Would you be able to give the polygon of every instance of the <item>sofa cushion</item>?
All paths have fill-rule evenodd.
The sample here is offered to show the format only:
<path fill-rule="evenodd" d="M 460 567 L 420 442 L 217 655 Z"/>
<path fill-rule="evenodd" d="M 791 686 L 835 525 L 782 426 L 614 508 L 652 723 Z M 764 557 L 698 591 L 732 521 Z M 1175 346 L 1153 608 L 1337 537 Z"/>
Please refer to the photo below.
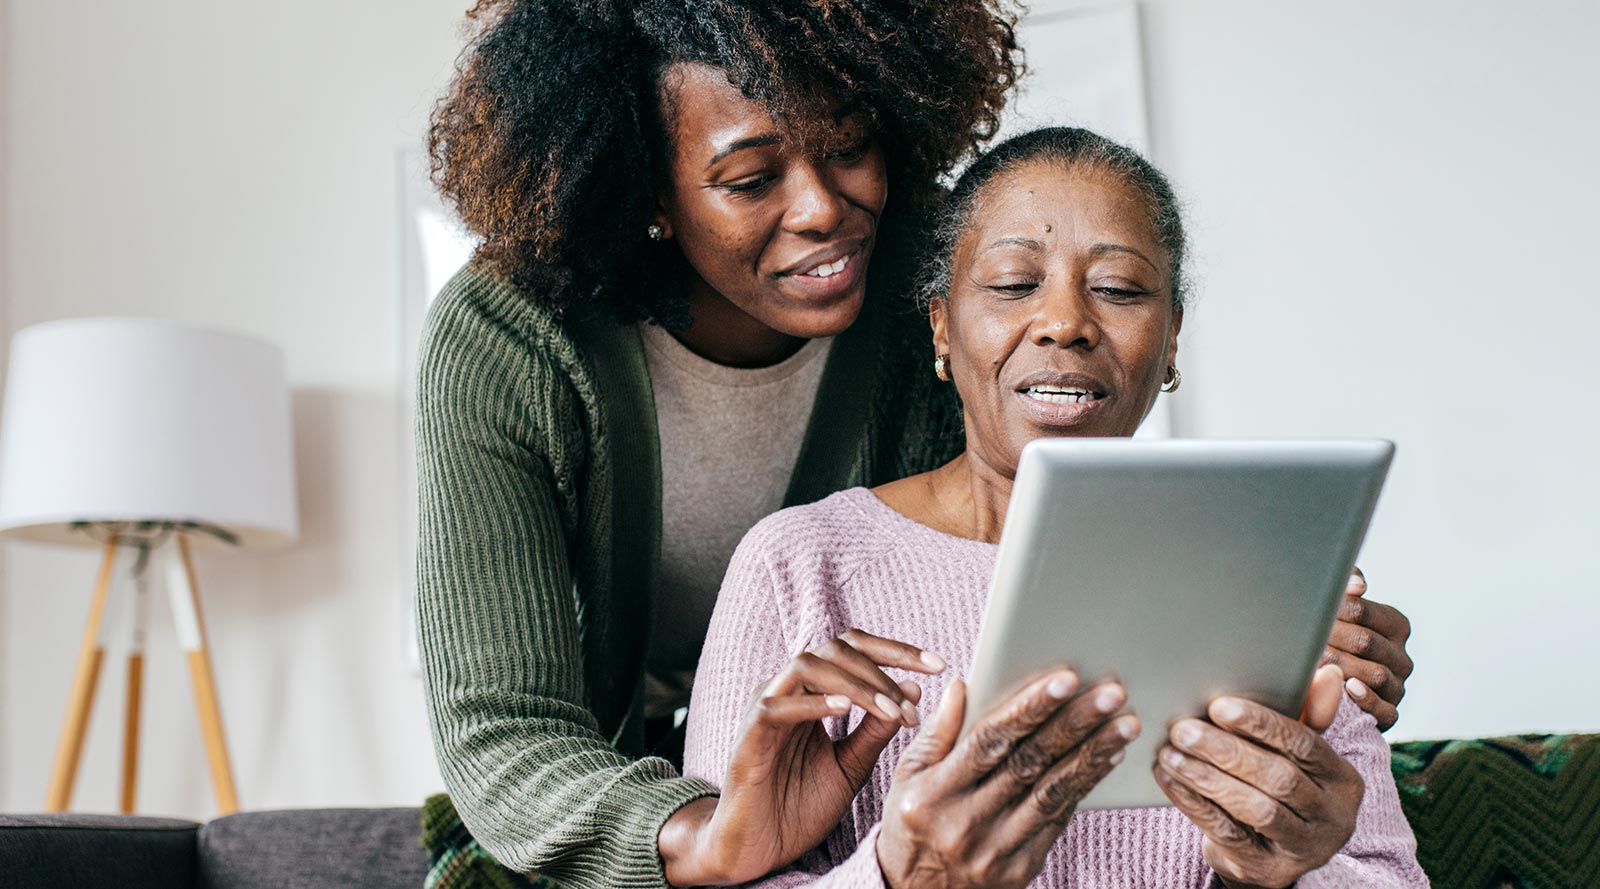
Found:
<path fill-rule="evenodd" d="M 201 825 L 188 821 L 157 818 L 65 813 L 60 814 L 0 815 L 0 885 L 21 889 L 92 889 L 99 886 L 125 889 L 186 889 L 194 885 L 196 836 Z"/>
<path fill-rule="evenodd" d="M 413 808 L 317 809 L 245 812 L 209 821 L 199 832 L 198 851 L 201 889 L 349 889 L 353 887 L 376 889 L 419 889 L 427 873 L 427 858 L 419 842 L 420 814 Z"/>

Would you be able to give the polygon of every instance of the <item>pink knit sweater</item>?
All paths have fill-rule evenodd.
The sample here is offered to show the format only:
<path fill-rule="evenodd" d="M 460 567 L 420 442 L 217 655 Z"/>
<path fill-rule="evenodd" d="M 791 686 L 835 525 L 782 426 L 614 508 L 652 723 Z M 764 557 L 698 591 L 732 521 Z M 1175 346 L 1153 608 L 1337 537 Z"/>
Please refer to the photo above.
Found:
<path fill-rule="evenodd" d="M 947 535 L 903 517 L 864 488 L 842 491 L 820 502 L 775 513 L 751 530 L 735 553 L 714 611 L 696 679 L 687 729 L 685 773 L 721 785 L 745 711 L 757 686 L 774 675 L 795 655 L 853 627 L 923 647 L 946 658 L 951 667 L 933 678 L 889 669 L 891 679 L 912 679 L 923 685 L 920 716 L 930 719 L 949 681 L 968 672 L 998 547 Z M 1145 809 L 1084 811 L 1074 816 L 1032 886 L 1172 889 L 1208 886 L 1213 876 L 1202 857 L 1200 831 L 1173 807 Z M 1325 738 L 1361 772 L 1367 786 L 1353 837 L 1336 858 L 1298 882 L 1298 887 L 1425 887 L 1429 884 L 1415 860 L 1415 840 L 1401 810 L 1389 767 L 1388 749 L 1371 717 L 1346 700 Z M 870 779 L 827 841 L 790 868 L 759 883 L 763 886 L 883 887 L 874 843 L 894 767 L 914 734 L 904 728 L 885 749 Z M 838 738 L 861 718 L 859 711 L 827 722 L 829 732 Z"/>

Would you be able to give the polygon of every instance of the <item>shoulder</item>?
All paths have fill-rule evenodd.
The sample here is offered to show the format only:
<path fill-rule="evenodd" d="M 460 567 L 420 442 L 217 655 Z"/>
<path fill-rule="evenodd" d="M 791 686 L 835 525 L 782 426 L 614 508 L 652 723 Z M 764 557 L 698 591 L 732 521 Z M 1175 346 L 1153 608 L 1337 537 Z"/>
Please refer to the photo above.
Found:
<path fill-rule="evenodd" d="M 742 538 L 733 561 L 752 568 L 759 567 L 775 585 L 786 588 L 838 587 L 860 568 L 895 547 L 895 539 L 876 510 L 882 506 L 868 489 L 858 487 L 840 491 L 816 502 L 784 509 L 763 518 Z"/>
<path fill-rule="evenodd" d="M 459 360 L 473 360 L 486 365 L 540 363 L 572 350 L 572 339 L 555 313 L 504 279 L 474 264 L 462 269 L 449 280 L 429 308 L 423 335 L 423 358 L 451 356 Z"/>
<path fill-rule="evenodd" d="M 419 430 L 459 434 L 426 422 L 430 416 L 451 426 L 493 429 L 551 455 L 573 450 L 584 435 L 584 417 L 590 413 L 584 393 L 593 393 L 588 363 L 566 325 L 554 313 L 505 280 L 471 264 L 451 278 L 429 308 L 423 332 L 417 374 Z"/>

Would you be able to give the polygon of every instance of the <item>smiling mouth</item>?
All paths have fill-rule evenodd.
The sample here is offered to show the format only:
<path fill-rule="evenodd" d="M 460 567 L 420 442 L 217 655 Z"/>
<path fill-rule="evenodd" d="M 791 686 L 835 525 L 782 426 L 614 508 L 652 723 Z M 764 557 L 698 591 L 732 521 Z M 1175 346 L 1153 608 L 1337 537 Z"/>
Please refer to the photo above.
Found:
<path fill-rule="evenodd" d="M 1049 404 L 1077 404 L 1093 402 L 1105 398 L 1104 393 L 1076 387 L 1033 386 L 1022 391 L 1025 396 L 1039 402 Z"/>
<path fill-rule="evenodd" d="M 860 250 L 856 250 L 832 262 L 820 264 L 809 270 L 798 273 L 800 277 L 827 278 L 842 273 L 857 256 Z"/>

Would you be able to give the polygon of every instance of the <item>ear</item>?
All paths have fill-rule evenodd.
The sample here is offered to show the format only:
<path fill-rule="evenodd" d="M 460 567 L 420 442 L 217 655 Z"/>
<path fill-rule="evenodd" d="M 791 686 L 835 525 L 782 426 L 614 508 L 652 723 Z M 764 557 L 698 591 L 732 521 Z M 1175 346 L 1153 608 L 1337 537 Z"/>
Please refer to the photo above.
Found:
<path fill-rule="evenodd" d="M 654 206 L 650 224 L 661 226 L 663 232 L 663 240 L 672 238 L 674 211 L 670 186 L 659 186 L 653 202 Z"/>
<path fill-rule="evenodd" d="M 673 230 L 670 211 L 658 200 L 656 210 L 651 219 L 651 224 L 660 226 L 663 232 L 662 240 L 670 240 L 673 236 Z"/>
<path fill-rule="evenodd" d="M 935 356 L 949 354 L 949 341 L 947 331 L 948 309 L 948 296 L 937 296 L 930 300 L 928 307 L 933 346 Z"/>
<path fill-rule="evenodd" d="M 1167 353 L 1169 365 L 1176 366 L 1176 362 L 1178 350 L 1178 337 L 1184 321 L 1184 312 L 1183 307 L 1175 309 L 1172 322 L 1170 327 Z"/>

